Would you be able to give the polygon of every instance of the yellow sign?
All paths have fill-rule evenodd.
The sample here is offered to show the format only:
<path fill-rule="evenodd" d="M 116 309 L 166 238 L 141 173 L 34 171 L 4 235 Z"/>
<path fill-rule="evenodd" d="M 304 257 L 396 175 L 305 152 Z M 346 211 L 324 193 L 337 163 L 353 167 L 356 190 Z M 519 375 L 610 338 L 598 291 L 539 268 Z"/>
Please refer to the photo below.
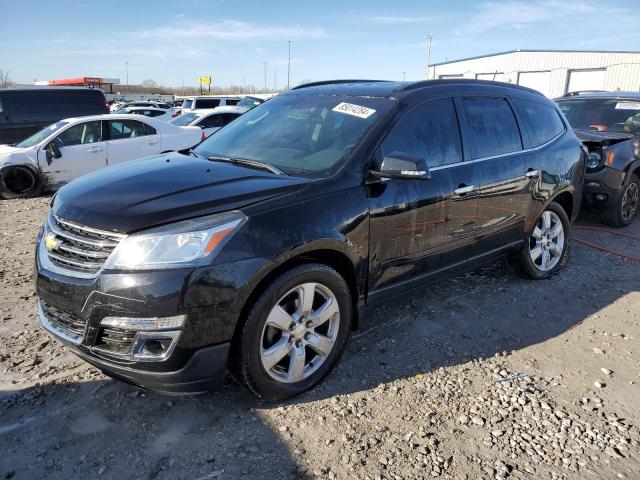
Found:
<path fill-rule="evenodd" d="M 210 76 L 200 76 L 199 79 L 199 83 L 202 84 L 211 84 L 212 82 L 212 77 Z"/>

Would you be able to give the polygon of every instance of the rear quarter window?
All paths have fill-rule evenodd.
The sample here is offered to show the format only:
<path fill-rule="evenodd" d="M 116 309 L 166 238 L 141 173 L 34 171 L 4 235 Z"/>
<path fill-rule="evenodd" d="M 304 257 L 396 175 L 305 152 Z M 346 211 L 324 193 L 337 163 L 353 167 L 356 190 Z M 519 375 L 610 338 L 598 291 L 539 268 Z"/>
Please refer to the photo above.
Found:
<path fill-rule="evenodd" d="M 471 136 L 472 152 L 473 159 L 511 153 L 522 150 L 522 144 L 520 134 L 515 116 L 509 104 L 506 99 L 486 98 L 468 98 L 463 100 L 465 115 Z"/>
<path fill-rule="evenodd" d="M 512 101 L 522 121 L 525 130 L 531 143 L 530 147 L 536 147 L 544 144 L 555 138 L 564 131 L 565 127 L 556 109 L 538 102 L 525 100 L 516 98 Z"/>

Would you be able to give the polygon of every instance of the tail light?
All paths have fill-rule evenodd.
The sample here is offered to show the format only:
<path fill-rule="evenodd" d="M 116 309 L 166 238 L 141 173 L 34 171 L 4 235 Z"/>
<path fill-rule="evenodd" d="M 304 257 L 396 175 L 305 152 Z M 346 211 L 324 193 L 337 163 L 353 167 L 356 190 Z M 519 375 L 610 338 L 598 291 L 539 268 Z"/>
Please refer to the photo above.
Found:
<path fill-rule="evenodd" d="M 205 132 L 203 130 L 201 137 L 201 142 L 205 140 L 206 138 Z"/>
<path fill-rule="evenodd" d="M 175 112 L 175 113 L 171 115 L 171 118 L 175 118 L 181 114 L 181 111 L 179 111 Z"/>
<path fill-rule="evenodd" d="M 107 112 L 111 111 L 110 110 L 110 107 L 107 100 L 105 98 L 104 100 L 104 105 Z"/>

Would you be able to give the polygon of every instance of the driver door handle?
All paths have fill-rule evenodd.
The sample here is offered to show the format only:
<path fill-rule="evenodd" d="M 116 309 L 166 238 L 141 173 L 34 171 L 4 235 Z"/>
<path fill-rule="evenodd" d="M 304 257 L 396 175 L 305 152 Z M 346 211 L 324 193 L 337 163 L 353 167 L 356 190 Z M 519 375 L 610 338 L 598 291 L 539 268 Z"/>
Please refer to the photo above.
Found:
<path fill-rule="evenodd" d="M 146 144 L 150 145 L 154 145 L 158 143 L 157 139 L 156 141 L 149 140 L 151 141 L 147 141 Z"/>
<path fill-rule="evenodd" d="M 103 150 L 103 148 L 98 146 L 93 146 L 89 148 L 89 152 L 94 153 L 95 153 L 99 152 Z"/>
<path fill-rule="evenodd" d="M 539 170 L 528 170 L 525 174 L 526 177 L 529 178 L 534 178 L 539 176 L 540 172 Z"/>
<path fill-rule="evenodd" d="M 475 190 L 475 186 L 473 185 L 468 185 L 461 184 L 461 185 L 453 191 L 457 195 L 465 195 Z"/>

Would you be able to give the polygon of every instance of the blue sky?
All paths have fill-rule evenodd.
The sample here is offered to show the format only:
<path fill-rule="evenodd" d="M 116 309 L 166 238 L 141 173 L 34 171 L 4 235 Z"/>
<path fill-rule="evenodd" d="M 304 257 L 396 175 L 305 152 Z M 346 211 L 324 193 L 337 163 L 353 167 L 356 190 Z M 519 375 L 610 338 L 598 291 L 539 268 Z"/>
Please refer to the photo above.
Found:
<path fill-rule="evenodd" d="M 287 41 L 292 40 L 292 83 L 333 78 L 369 78 L 402 79 L 405 71 L 407 80 L 423 79 L 426 63 L 426 33 L 433 33 L 432 61 L 436 62 L 513 49 L 563 49 L 634 50 L 640 47 L 640 1 L 624 2 L 582 0 L 446 1 L 397 0 L 393 2 L 372 0 L 334 1 L 174 0 L 136 1 L 0 0 L 0 69 L 8 71 L 15 82 L 84 76 L 118 77 L 125 82 L 125 60 L 128 64 L 130 84 L 149 78 L 166 85 L 197 85 L 198 75 L 212 74 L 215 84 L 223 86 L 249 84 L 263 87 L 263 61 L 268 62 L 268 87 L 272 88 L 276 70 L 278 88 L 286 85 Z"/>

